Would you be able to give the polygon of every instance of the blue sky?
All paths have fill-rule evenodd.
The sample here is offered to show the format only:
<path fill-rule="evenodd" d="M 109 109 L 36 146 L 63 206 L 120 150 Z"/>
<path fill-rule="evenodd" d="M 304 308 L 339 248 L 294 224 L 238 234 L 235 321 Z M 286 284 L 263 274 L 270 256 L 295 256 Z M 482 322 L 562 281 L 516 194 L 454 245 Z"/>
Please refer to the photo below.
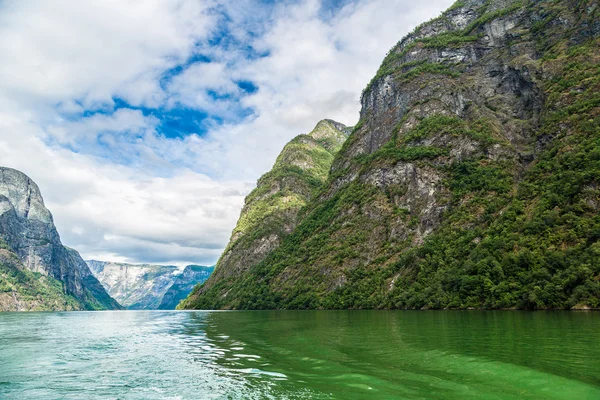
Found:
<path fill-rule="evenodd" d="M 174 98 L 169 101 L 150 106 L 138 101 L 131 102 L 124 98 L 116 96 L 91 106 L 84 105 L 81 98 L 74 101 L 83 107 L 75 112 L 61 112 L 61 104 L 57 104 L 57 111 L 63 118 L 73 121 L 91 117 L 96 114 L 110 115 L 120 110 L 138 110 L 146 117 L 156 118 L 155 132 L 166 138 L 182 138 L 189 135 L 203 136 L 218 126 L 226 124 L 239 124 L 256 116 L 255 108 L 242 104 L 242 99 L 257 92 L 260 88 L 251 78 L 242 76 L 232 81 L 228 87 L 209 86 L 202 88 L 208 102 L 221 103 L 225 109 L 217 111 L 205 108 L 200 105 L 191 105 Z M 193 49 L 185 59 L 174 59 L 172 65 L 157 76 L 158 84 L 162 91 L 169 93 L 174 81 L 191 68 L 206 64 L 225 62 L 226 67 L 234 69 L 241 63 L 253 62 L 261 58 L 267 58 L 271 55 L 268 50 L 254 48 L 252 41 L 264 34 L 276 21 L 276 13 L 283 8 L 281 5 L 302 7 L 303 3 L 299 1 L 277 2 L 269 0 L 262 0 L 251 4 L 250 8 L 238 15 L 231 16 L 231 7 L 227 4 L 212 3 L 206 8 L 205 13 L 212 16 L 216 22 L 216 27 L 200 40 L 193 43 Z M 324 22 L 333 20 L 342 9 L 358 2 L 354 0 L 328 0 L 320 3 L 314 17 Z M 236 55 L 224 59 L 213 52 L 215 48 Z M 104 150 L 102 140 L 97 140 L 95 152 Z M 107 149 L 103 156 L 110 158 L 115 154 Z M 235 30 L 241 25 L 245 28 L 242 36 Z M 71 146 L 73 151 L 85 151 L 83 147 Z M 122 161 L 117 157 L 112 160 L 118 163 Z"/>
<path fill-rule="evenodd" d="M 320 119 L 331 118 L 350 125 L 358 120 L 360 92 L 375 73 L 386 52 L 412 28 L 448 7 L 453 0 L 435 0 L 417 3 L 405 0 L 299 0 L 295 1 L 225 0 L 163 0 L 82 2 L 74 0 L 8 0 L 0 3 L 0 155 L 4 165 L 22 170 L 39 184 L 64 243 L 79 250 L 87 258 L 134 262 L 213 264 L 226 244 L 246 196 L 259 176 L 269 169 L 284 144 L 298 134 L 308 132 Z"/>

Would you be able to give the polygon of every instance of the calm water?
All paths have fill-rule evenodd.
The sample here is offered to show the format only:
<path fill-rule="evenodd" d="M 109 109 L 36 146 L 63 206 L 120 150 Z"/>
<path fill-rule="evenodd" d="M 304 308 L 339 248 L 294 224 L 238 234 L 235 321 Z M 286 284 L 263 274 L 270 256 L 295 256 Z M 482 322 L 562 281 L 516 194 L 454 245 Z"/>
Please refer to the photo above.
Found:
<path fill-rule="evenodd" d="M 600 399 L 600 313 L 538 312 L 405 312 L 401 311 L 297 312 L 160 312 L 127 311 L 121 312 L 25 313 L 0 313 L 0 399 L 307 399 Z"/>

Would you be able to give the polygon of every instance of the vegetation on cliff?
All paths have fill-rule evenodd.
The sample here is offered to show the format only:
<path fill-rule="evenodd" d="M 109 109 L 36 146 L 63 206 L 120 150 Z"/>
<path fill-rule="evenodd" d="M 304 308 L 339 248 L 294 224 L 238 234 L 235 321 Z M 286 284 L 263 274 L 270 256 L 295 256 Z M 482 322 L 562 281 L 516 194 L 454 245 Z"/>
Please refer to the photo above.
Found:
<path fill-rule="evenodd" d="M 13 253 L 5 242 L 0 239 L 0 311 L 47 311 L 78 310 L 83 307 L 78 300 L 64 293 L 62 283 L 51 277 L 27 270 L 21 263 L 17 255 Z"/>
<path fill-rule="evenodd" d="M 203 286 L 196 286 L 189 297 L 180 304 L 179 308 L 193 307 L 198 297 L 215 284 L 244 275 L 250 269 L 259 263 L 293 231 L 298 221 L 298 213 L 306 205 L 310 198 L 325 182 L 335 155 L 339 150 L 350 132 L 350 128 L 331 120 L 323 120 L 308 134 L 298 136 L 286 145 L 276 161 L 272 169 L 258 180 L 257 187 L 245 198 L 245 204 L 227 247 L 217 264 L 214 272 Z"/>
<path fill-rule="evenodd" d="M 422 25 L 396 45 L 362 95 L 361 120 L 335 158 L 326 183 L 321 185 L 298 215 L 299 221 L 282 243 L 242 274 L 228 275 L 199 290 L 199 294 L 185 305 L 191 308 L 414 308 L 517 308 L 530 309 L 600 307 L 600 51 L 600 6 L 593 0 L 563 0 L 550 2 L 461 0 L 439 18 Z"/>

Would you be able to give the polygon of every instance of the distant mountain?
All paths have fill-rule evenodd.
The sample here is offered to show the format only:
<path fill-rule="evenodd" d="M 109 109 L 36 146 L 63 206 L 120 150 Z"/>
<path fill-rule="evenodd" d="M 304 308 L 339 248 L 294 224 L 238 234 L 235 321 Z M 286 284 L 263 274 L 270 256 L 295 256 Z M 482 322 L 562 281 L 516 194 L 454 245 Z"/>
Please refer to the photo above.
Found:
<path fill-rule="evenodd" d="M 87 260 L 87 264 L 94 275 L 102 284 L 109 294 L 115 298 L 122 305 L 128 309 L 174 309 L 178 304 L 168 300 L 164 305 L 162 300 L 169 291 L 167 299 L 184 298 L 190 291 L 195 283 L 206 280 L 212 271 L 209 267 L 187 266 L 181 274 L 179 268 L 175 266 L 143 264 L 133 264 Z M 178 292 L 183 289 L 184 295 Z"/>
<path fill-rule="evenodd" d="M 187 297 L 196 284 L 201 284 L 207 280 L 214 270 L 214 266 L 211 267 L 194 265 L 188 265 L 181 274 L 177 276 L 173 284 L 165 294 L 158 308 L 164 310 L 175 309 L 181 301 Z"/>
<path fill-rule="evenodd" d="M 59 310 L 86 310 L 121 309 L 120 305 L 108 295 L 102 286 L 91 273 L 87 265 L 76 250 L 63 246 L 49 210 L 45 207 L 44 202 L 38 187 L 31 179 L 21 172 L 10 168 L 0 167 L 0 311 Z"/>

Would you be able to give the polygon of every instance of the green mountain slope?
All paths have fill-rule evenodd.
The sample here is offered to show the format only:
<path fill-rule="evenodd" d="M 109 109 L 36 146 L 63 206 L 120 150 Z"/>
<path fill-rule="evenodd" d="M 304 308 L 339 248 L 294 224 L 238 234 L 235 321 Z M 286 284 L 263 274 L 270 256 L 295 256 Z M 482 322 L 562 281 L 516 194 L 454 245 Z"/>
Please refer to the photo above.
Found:
<path fill-rule="evenodd" d="M 244 206 L 229 243 L 217 264 L 214 272 L 203 286 L 197 286 L 188 298 L 180 304 L 179 308 L 193 307 L 197 298 L 208 290 L 218 292 L 229 285 L 225 282 L 232 282 L 245 274 L 254 266 L 259 263 L 293 231 L 298 221 L 298 213 L 304 207 L 314 191 L 318 189 L 326 180 L 335 155 L 346 139 L 350 129 L 332 120 L 323 120 L 318 123 L 311 133 L 304 135 L 299 135 L 286 145 L 277 159 L 272 169 L 258 180 L 256 188 L 246 197 Z"/>
<path fill-rule="evenodd" d="M 336 157 L 326 183 L 301 212 L 301 220 L 281 244 L 243 275 L 215 282 L 186 306 L 196 308 L 521 308 L 531 309 L 600 307 L 600 47 L 600 5 L 594 0 L 522 1 L 460 0 L 440 17 L 421 26 L 394 47 L 362 95 L 361 120 Z"/>
<path fill-rule="evenodd" d="M 16 254 L 12 252 L 4 242 L 0 242 L 0 311 L 47 311 L 78 310 L 82 309 L 82 305 L 77 299 L 64 293 L 62 283 L 54 278 L 30 271 L 24 267 Z"/>

